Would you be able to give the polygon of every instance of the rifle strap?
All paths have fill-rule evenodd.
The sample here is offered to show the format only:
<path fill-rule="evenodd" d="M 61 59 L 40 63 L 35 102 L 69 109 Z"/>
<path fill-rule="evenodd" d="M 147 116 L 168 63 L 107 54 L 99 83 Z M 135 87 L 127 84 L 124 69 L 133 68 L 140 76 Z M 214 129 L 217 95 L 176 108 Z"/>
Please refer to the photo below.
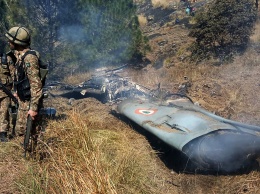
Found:
<path fill-rule="evenodd" d="M 23 62 L 25 58 L 28 54 L 31 54 L 37 56 L 38 59 L 38 57 L 36 51 L 32 50 L 29 50 L 28 52 L 27 50 L 21 58 Z"/>
<path fill-rule="evenodd" d="M 45 79 L 48 73 L 48 69 L 47 66 L 44 65 L 39 57 L 39 55 L 37 55 L 37 52 L 33 50 L 28 50 L 30 51 L 25 52 L 21 59 L 22 59 L 22 63 L 24 63 L 24 61 L 25 57 L 29 54 L 35 55 L 38 59 L 39 67 L 39 71 L 41 80 L 43 83 L 44 86 L 45 84 Z"/>

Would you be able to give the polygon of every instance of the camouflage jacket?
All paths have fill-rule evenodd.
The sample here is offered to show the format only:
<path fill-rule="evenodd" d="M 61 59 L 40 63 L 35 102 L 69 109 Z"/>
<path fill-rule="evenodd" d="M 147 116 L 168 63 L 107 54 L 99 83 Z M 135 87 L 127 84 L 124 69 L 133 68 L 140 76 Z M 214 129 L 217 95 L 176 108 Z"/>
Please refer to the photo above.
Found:
<path fill-rule="evenodd" d="M 13 81 L 12 80 L 11 76 L 11 72 L 14 71 L 14 63 L 11 57 L 10 56 L 6 56 L 7 58 L 7 63 L 5 64 L 2 63 L 2 57 L 0 57 L 1 58 L 0 63 L 0 79 L 1 83 L 9 89 L 11 90 Z M 7 95 L 4 91 L 0 89 L 0 98 L 3 97 L 7 97 Z"/>
<path fill-rule="evenodd" d="M 40 71 L 38 57 L 32 54 L 25 55 L 24 62 L 22 62 L 22 56 L 26 53 L 24 52 L 29 51 L 29 49 L 25 49 L 22 53 L 16 51 L 15 54 L 17 61 L 15 65 L 14 78 L 15 81 L 19 81 L 15 79 L 18 77 L 18 66 L 20 67 L 22 66 L 27 77 L 28 77 L 30 85 L 30 90 L 31 96 L 30 103 L 30 107 L 29 109 L 34 111 L 38 111 L 38 109 L 41 97 L 42 97 L 42 83 L 40 77 Z"/>

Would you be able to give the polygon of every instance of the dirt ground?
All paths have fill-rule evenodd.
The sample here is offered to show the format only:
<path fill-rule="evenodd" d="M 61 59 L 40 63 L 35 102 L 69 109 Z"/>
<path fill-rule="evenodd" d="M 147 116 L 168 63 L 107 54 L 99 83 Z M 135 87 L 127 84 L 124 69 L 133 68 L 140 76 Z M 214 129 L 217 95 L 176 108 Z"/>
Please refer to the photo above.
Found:
<path fill-rule="evenodd" d="M 192 17 L 188 17 L 183 13 L 184 9 L 180 7 L 177 11 L 173 8 L 163 9 L 165 8 L 153 8 L 149 0 L 139 7 L 139 14 L 148 18 L 146 23 L 141 26 L 144 33 L 149 39 L 152 51 L 146 55 L 151 64 L 138 73 L 143 77 L 148 78 L 144 81 L 136 75 L 135 79 L 138 83 L 141 82 L 154 88 L 159 82 L 164 87 L 172 92 L 176 92 L 183 88 L 188 96 L 192 98 L 194 102 L 198 102 L 203 107 L 224 117 L 251 124 L 260 125 L 260 105 L 259 101 L 260 93 L 260 61 L 259 52 L 260 48 L 259 35 L 259 23 L 257 23 L 256 28 L 249 47 L 243 55 L 235 57 L 234 62 L 227 64 L 218 63 L 210 61 L 198 64 L 191 64 L 186 60 L 188 53 L 184 51 L 192 40 L 188 36 L 190 25 L 192 22 Z M 180 24 L 176 25 L 174 19 L 177 15 L 182 18 Z M 199 1 L 191 5 L 201 4 L 206 1 Z"/>

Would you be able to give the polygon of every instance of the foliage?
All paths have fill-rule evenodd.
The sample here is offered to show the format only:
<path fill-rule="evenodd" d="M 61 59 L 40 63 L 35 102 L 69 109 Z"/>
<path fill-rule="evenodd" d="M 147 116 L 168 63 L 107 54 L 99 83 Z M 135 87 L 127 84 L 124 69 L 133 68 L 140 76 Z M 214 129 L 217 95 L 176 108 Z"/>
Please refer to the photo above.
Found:
<path fill-rule="evenodd" d="M 199 12 L 195 17 L 196 23 L 190 33 L 190 36 L 197 38 L 191 48 L 192 54 L 192 59 L 195 60 L 208 59 L 212 57 L 217 57 L 223 60 L 230 59 L 234 53 L 243 51 L 246 47 L 249 41 L 249 36 L 251 35 L 257 16 L 257 11 L 255 8 L 255 4 L 253 0 L 215 0 L 214 2 L 204 9 Z"/>
<path fill-rule="evenodd" d="M 131 0 L 111 0 L 107 1 L 95 0 L 78 0 L 74 1 L 66 0 L 51 0 L 47 1 L 43 0 L 5 0 L 7 6 L 8 4 L 8 16 L 6 19 L 6 30 L 10 27 L 19 25 L 26 26 L 30 31 L 32 35 L 32 49 L 38 50 L 41 54 L 43 59 L 49 64 L 50 73 L 55 72 L 60 75 L 60 66 L 67 73 L 76 70 L 80 71 L 99 66 L 114 65 L 120 63 L 126 62 L 135 58 L 141 59 L 149 47 L 139 28 L 139 24 L 135 13 L 136 8 Z"/>
<path fill-rule="evenodd" d="M 4 18 L 3 16 L 1 19 L 5 24 L 4 28 L 4 32 L 14 25 L 20 25 L 24 23 L 27 23 L 25 22 L 29 20 L 26 18 L 25 11 L 26 10 L 20 8 L 23 7 L 22 2 L 23 1 L 15 0 L 3 0 L 4 4 L 3 5 L 4 6 L 3 9 L 5 9 L 6 14 Z M 2 4 L 1 7 L 2 8 Z"/>
<path fill-rule="evenodd" d="M 145 52 L 145 46 L 146 42 L 141 33 L 135 12 L 136 8 L 133 4 L 132 0 L 116 0 L 104 1 L 82 0 L 78 3 L 81 11 L 81 21 L 84 27 L 83 32 L 84 36 L 81 41 L 82 47 L 85 49 L 80 51 L 84 58 L 85 65 L 90 64 L 92 67 L 101 66 L 108 64 L 118 63 L 130 60 L 134 57 L 141 57 Z"/>
<path fill-rule="evenodd" d="M 6 5 L 4 1 L 2 0 L 0 0 L 0 14 L 2 18 L 0 22 L 0 31 L 2 32 L 4 31 L 5 21 L 3 18 L 5 18 L 6 12 Z M 0 53 L 3 53 L 4 51 L 4 40 L 2 37 L 0 40 Z M 1 33 L 0 37 L 4 36 L 2 34 Z"/>
<path fill-rule="evenodd" d="M 65 24 L 68 25 L 72 25 L 73 23 L 77 23 L 77 19 L 76 15 L 77 11 L 75 7 L 76 4 L 75 1 L 63 0 L 53 0 L 49 1 L 41 0 L 23 0 L 23 5 L 26 12 L 27 17 L 29 21 L 26 24 L 29 28 L 32 34 L 32 48 L 37 49 L 48 63 L 51 70 L 53 70 L 56 66 L 60 65 L 58 61 L 58 57 L 63 57 L 60 51 L 60 47 L 58 45 L 62 45 L 61 47 L 64 48 L 64 45 L 60 44 L 59 39 L 59 35 L 61 26 Z"/>

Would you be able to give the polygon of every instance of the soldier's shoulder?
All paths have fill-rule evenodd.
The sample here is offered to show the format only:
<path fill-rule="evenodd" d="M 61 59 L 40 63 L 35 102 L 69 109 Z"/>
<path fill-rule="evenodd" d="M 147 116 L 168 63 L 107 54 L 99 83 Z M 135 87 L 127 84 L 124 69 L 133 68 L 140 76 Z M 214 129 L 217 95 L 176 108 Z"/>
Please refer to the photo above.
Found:
<path fill-rule="evenodd" d="M 27 58 L 25 59 L 30 58 L 39 58 L 40 56 L 39 52 L 35 50 L 29 50 L 25 52 L 23 56 L 23 58 Z"/>
<path fill-rule="evenodd" d="M 34 63 L 38 61 L 39 57 L 37 54 L 38 53 L 33 51 L 31 52 L 30 50 L 29 52 L 24 54 L 23 59 L 24 57 L 24 62 L 27 63 L 25 62 L 30 63 Z"/>
<path fill-rule="evenodd" d="M 37 59 L 39 58 L 35 55 L 33 54 L 27 54 L 24 58 L 24 60 Z"/>

